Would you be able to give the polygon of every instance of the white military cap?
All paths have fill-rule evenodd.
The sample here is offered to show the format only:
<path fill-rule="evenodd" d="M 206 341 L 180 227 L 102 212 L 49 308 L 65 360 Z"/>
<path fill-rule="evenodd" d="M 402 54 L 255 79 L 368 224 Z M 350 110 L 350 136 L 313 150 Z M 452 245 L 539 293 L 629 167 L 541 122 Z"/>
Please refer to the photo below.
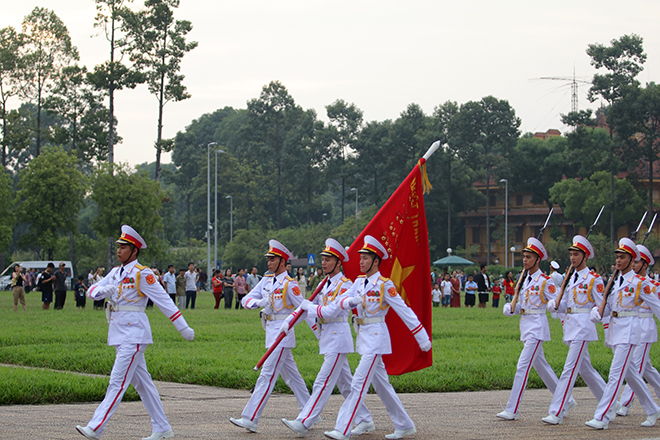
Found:
<path fill-rule="evenodd" d="M 586 237 L 580 235 L 576 235 L 573 239 L 573 244 L 567 249 L 572 250 L 582 251 L 586 255 L 588 259 L 594 258 L 595 254 L 593 248 L 591 244 Z"/>
<path fill-rule="evenodd" d="M 277 256 L 283 258 L 286 262 L 289 259 L 293 258 L 293 256 L 289 250 L 283 245 L 276 240 L 272 239 L 269 242 L 269 249 L 265 256 L 267 257 L 271 256 L 272 257 Z"/>
<path fill-rule="evenodd" d="M 640 243 L 637 247 L 641 257 L 641 259 L 645 260 L 649 266 L 653 266 L 655 263 L 655 261 L 652 254 L 647 247 L 641 244 Z"/>
<path fill-rule="evenodd" d="M 558 270 L 560 269 L 560 267 L 559 263 L 553 260 L 550 264 L 550 265 L 553 269 Z"/>
<path fill-rule="evenodd" d="M 529 237 L 527 241 L 527 246 L 523 250 L 523 252 L 531 252 L 537 254 L 541 259 L 543 261 L 547 260 L 548 255 L 546 250 L 542 243 L 537 239 L 533 237 Z"/>
<path fill-rule="evenodd" d="M 325 249 L 319 254 L 327 256 L 333 256 L 337 258 L 342 262 L 349 261 L 349 256 L 344 247 L 336 240 L 331 238 L 327 238 L 325 242 Z"/>
<path fill-rule="evenodd" d="M 147 244 L 137 232 L 133 228 L 128 225 L 123 225 L 121 228 L 121 237 L 115 242 L 118 243 L 131 244 L 135 246 L 139 249 L 147 248 Z"/>
<path fill-rule="evenodd" d="M 364 238 L 364 244 L 362 248 L 357 252 L 362 253 L 372 253 L 377 255 L 382 260 L 388 259 L 389 256 L 384 246 L 374 237 L 370 235 L 366 235 Z"/>
<path fill-rule="evenodd" d="M 641 257 L 638 249 L 634 242 L 629 238 L 625 237 L 619 240 L 619 247 L 613 252 L 618 253 L 627 253 L 632 256 L 634 261 L 639 261 Z"/>

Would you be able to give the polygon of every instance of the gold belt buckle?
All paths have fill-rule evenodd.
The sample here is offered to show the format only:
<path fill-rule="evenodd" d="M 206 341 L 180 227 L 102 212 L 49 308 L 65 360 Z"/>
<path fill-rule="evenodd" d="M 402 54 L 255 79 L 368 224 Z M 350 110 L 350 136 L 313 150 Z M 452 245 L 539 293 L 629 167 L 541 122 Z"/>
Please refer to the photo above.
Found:
<path fill-rule="evenodd" d="M 268 321 L 272 321 L 272 315 L 267 314 L 265 318 Z"/>
<path fill-rule="evenodd" d="M 617 311 L 612 311 L 611 314 L 612 317 L 617 318 L 619 316 Z"/>
<path fill-rule="evenodd" d="M 362 318 L 358 318 L 357 321 L 358 325 L 364 325 L 364 320 Z"/>
<path fill-rule="evenodd" d="M 570 308 L 567 308 L 567 312 L 568 314 L 572 313 L 572 308 L 568 307 Z"/>
<path fill-rule="evenodd" d="M 325 324 L 326 322 L 327 321 L 323 318 L 320 318 L 319 321 L 321 324 Z"/>
<path fill-rule="evenodd" d="M 521 315 L 525 315 L 526 313 L 525 309 L 521 309 Z"/>

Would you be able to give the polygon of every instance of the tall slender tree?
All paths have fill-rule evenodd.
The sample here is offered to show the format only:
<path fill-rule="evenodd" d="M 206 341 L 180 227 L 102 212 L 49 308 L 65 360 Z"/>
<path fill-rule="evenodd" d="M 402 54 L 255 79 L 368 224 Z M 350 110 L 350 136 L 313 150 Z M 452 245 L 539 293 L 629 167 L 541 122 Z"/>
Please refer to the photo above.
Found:
<path fill-rule="evenodd" d="M 30 14 L 25 17 L 22 24 L 24 43 L 21 47 L 21 55 L 19 75 L 20 85 L 20 93 L 24 99 L 34 102 L 37 108 L 36 133 L 36 156 L 40 155 L 42 129 L 41 125 L 43 100 L 49 88 L 58 77 L 64 67 L 79 59 L 78 51 L 72 44 L 68 29 L 59 17 L 52 11 L 45 8 L 35 7 Z"/>
<path fill-rule="evenodd" d="M 155 144 L 156 152 L 156 163 L 155 180 L 159 181 L 161 173 L 161 155 L 165 146 L 162 141 L 163 119 L 164 106 L 171 101 L 177 102 L 192 97 L 183 83 L 184 75 L 180 74 L 181 62 L 185 54 L 197 47 L 198 43 L 194 41 L 186 42 L 186 36 L 192 29 L 192 23 L 187 20 L 175 20 L 174 15 L 174 9 L 178 8 L 180 0 L 145 0 L 145 10 L 135 13 L 127 11 L 124 16 L 125 29 L 128 35 L 131 58 L 137 69 L 144 73 L 149 92 L 157 97 L 158 105 L 158 115 L 157 136 Z"/>
<path fill-rule="evenodd" d="M 17 33 L 13 27 L 10 26 L 0 29 L 0 116 L 2 120 L 2 155 L 1 159 L 3 168 L 7 166 L 7 148 L 9 147 L 8 124 L 7 115 L 8 117 L 7 104 L 10 98 L 18 94 L 18 90 L 16 80 L 19 64 L 19 59 L 18 55 L 22 40 L 21 34 Z"/>

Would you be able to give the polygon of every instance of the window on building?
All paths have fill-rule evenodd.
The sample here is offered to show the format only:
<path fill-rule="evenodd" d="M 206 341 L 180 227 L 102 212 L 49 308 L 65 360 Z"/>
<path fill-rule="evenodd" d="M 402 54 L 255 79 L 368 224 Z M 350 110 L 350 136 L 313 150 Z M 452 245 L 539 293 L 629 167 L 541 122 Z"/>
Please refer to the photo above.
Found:
<path fill-rule="evenodd" d="M 515 236 L 515 242 L 519 243 L 522 242 L 523 242 L 523 231 L 522 227 L 520 227 L 516 229 Z"/>
<path fill-rule="evenodd" d="M 473 227 L 472 230 L 472 240 L 473 244 L 480 244 L 480 228 L 478 227 Z"/>
<path fill-rule="evenodd" d="M 523 196 L 521 195 L 516 195 L 516 205 L 518 206 L 522 206 L 523 204 Z"/>

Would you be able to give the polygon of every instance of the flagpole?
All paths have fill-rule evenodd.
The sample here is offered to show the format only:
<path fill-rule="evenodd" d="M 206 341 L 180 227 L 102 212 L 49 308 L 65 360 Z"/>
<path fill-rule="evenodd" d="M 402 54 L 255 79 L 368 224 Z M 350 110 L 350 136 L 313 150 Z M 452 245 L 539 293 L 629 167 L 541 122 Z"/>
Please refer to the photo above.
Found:
<path fill-rule="evenodd" d="M 440 148 L 441 144 L 442 143 L 438 140 L 433 143 L 429 148 L 423 157 L 425 161 L 429 159 L 432 154 L 434 154 L 434 152 Z"/>

